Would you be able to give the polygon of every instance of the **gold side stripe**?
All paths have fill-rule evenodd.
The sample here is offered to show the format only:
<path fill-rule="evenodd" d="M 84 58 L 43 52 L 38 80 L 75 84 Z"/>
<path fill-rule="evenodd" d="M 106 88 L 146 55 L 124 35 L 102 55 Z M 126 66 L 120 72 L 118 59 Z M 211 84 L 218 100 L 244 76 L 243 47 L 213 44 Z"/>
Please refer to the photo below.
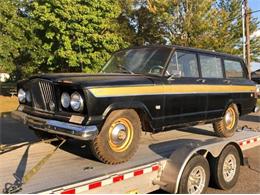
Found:
<path fill-rule="evenodd" d="M 239 92 L 244 93 L 246 92 L 251 93 L 256 91 L 256 87 L 254 86 L 236 86 L 228 85 L 230 86 L 224 85 L 152 85 L 150 86 L 134 86 L 114 87 L 90 88 L 89 91 L 96 97 L 102 97 L 123 96 L 149 95 L 166 94 L 187 93 L 237 93 Z"/>

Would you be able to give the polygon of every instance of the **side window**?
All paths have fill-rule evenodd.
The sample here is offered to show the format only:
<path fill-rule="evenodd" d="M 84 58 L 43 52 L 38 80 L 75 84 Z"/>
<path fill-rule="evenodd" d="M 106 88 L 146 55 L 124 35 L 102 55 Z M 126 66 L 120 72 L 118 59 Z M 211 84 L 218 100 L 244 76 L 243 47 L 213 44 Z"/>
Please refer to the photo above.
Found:
<path fill-rule="evenodd" d="M 217 57 L 213 56 L 204 55 L 200 55 L 200 61 L 201 67 L 202 77 L 207 78 L 223 78 L 223 74 L 222 70 L 221 59 Z"/>
<path fill-rule="evenodd" d="M 196 54 L 186 52 L 176 51 L 172 57 L 169 64 L 167 71 L 168 74 L 170 75 L 174 74 L 174 71 L 180 71 L 182 77 L 199 77 L 198 66 L 196 55 Z"/>
<path fill-rule="evenodd" d="M 239 61 L 229 60 L 224 60 L 225 71 L 227 79 L 228 78 L 242 78 L 244 77 L 243 70 L 243 69 L 240 62 Z"/>

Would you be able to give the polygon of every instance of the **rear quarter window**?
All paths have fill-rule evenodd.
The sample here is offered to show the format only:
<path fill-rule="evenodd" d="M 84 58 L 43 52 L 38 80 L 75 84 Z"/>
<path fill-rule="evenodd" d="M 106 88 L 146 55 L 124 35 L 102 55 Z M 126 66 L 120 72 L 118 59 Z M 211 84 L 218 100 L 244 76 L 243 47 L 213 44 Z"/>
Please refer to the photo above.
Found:
<path fill-rule="evenodd" d="M 221 58 L 213 56 L 203 55 L 199 55 L 201 68 L 202 77 L 207 78 L 223 78 L 222 66 L 221 62 Z"/>
<path fill-rule="evenodd" d="M 227 78 L 242 78 L 244 77 L 244 73 L 241 62 L 233 60 L 226 60 L 225 58 L 224 63 L 225 69 L 225 73 Z"/>

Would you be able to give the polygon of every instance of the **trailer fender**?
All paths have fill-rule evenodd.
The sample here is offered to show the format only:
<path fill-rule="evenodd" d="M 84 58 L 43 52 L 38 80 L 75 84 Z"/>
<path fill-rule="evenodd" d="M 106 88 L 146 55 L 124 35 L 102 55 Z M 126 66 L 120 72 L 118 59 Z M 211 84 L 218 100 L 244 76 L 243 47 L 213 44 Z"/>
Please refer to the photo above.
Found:
<path fill-rule="evenodd" d="M 168 192 L 173 193 L 177 193 L 178 191 L 179 183 L 183 172 L 186 166 L 189 161 L 194 155 L 195 154 L 199 154 L 205 157 L 206 158 L 209 153 L 214 157 L 218 157 L 221 153 L 224 148 L 229 144 L 231 144 L 235 145 L 238 150 L 241 156 L 242 152 L 239 146 L 236 142 L 227 141 L 222 138 L 215 138 L 205 141 L 206 142 L 194 143 L 192 142 L 181 147 L 173 152 L 167 161 L 163 170 L 162 173 L 160 180 L 161 182 L 166 184 L 168 185 L 161 186 L 162 189 Z"/>

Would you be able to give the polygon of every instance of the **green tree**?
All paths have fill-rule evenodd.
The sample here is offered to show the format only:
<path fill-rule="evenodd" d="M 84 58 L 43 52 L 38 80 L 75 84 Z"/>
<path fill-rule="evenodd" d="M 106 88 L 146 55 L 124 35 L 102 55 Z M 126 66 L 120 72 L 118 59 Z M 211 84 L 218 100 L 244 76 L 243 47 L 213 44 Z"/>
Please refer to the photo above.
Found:
<path fill-rule="evenodd" d="M 41 70 L 46 71 L 58 71 L 62 72 L 73 71 L 95 72 L 99 70 L 103 64 L 107 61 L 111 53 L 115 51 L 128 46 L 128 42 L 124 40 L 118 21 L 121 11 L 120 3 L 116 0 L 108 0 L 104 1 L 94 0 L 90 1 L 76 0 L 47 0 L 43 1 L 39 0 L 34 0 L 32 8 L 32 17 L 39 25 L 39 27 L 35 29 L 35 34 L 42 41 L 42 46 L 47 53 L 45 57 L 45 63 L 41 63 Z"/>
<path fill-rule="evenodd" d="M 201 48 L 234 54 L 242 56 L 242 35 L 241 10 L 242 0 L 170 0 L 132 0 L 132 10 L 127 9 L 127 17 L 133 28 L 137 40 L 143 40 L 137 44 L 153 44 L 160 43 L 173 44 Z M 252 38 L 251 43 L 253 60 L 260 55 L 259 43 L 259 38 Z M 252 17 L 250 23 L 251 32 L 255 31 L 259 22 L 257 19 Z"/>
<path fill-rule="evenodd" d="M 33 36 L 32 31 L 34 24 L 30 20 L 28 16 L 25 12 L 26 7 L 25 6 L 24 1 L 16 0 L 7 0 L 1 1 L 0 12 L 0 71 L 10 73 L 15 72 L 17 79 L 37 71 L 36 61 L 35 57 L 38 56 L 37 53 L 39 50 L 35 41 L 35 37 Z"/>

